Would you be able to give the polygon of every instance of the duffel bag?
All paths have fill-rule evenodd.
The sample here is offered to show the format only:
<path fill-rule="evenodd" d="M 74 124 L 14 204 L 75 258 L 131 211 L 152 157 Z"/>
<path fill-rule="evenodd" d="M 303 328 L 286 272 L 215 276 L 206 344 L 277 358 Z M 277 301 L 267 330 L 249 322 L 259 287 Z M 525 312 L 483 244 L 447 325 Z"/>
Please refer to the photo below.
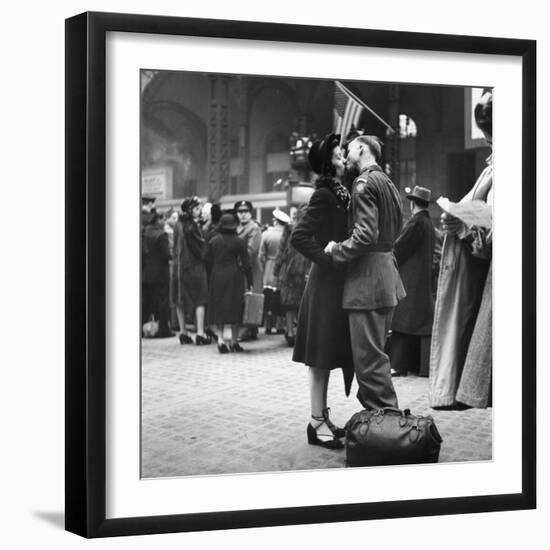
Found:
<path fill-rule="evenodd" d="M 412 415 L 409 409 L 402 410 L 390 407 L 377 410 L 364 410 L 354 414 L 346 424 L 345 448 L 346 452 L 346 465 L 352 467 L 426 463 L 438 462 L 442 439 L 431 416 L 424 417 Z"/>

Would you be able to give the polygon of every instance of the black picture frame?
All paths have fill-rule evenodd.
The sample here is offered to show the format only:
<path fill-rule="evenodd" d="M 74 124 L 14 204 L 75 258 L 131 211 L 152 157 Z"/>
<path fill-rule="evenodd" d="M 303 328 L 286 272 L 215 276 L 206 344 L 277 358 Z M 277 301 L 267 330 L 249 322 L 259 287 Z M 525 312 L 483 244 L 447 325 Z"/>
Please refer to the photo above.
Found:
<path fill-rule="evenodd" d="M 279 24 L 104 13 L 84 13 L 66 20 L 66 456 L 66 529 L 83 537 L 98 537 L 300 524 L 528 509 L 536 507 L 536 262 L 536 41 L 525 40 Z M 518 56 L 522 61 L 522 201 L 523 209 L 522 278 L 522 404 L 514 403 L 514 411 L 521 405 L 522 421 L 522 489 L 520 493 L 452 498 L 328 505 L 305 507 L 106 519 L 106 336 L 105 331 L 106 309 L 105 297 L 106 285 L 106 35 L 108 31 L 341 45 Z"/>

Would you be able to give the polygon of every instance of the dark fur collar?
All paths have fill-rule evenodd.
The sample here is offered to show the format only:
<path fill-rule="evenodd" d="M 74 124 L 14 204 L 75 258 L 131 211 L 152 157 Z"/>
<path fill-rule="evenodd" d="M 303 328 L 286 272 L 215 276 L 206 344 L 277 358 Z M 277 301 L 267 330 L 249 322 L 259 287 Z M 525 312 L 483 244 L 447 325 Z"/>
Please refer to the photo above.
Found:
<path fill-rule="evenodd" d="M 316 189 L 325 188 L 331 189 L 334 182 L 333 178 L 329 176 L 319 176 L 315 182 L 315 185 Z"/>

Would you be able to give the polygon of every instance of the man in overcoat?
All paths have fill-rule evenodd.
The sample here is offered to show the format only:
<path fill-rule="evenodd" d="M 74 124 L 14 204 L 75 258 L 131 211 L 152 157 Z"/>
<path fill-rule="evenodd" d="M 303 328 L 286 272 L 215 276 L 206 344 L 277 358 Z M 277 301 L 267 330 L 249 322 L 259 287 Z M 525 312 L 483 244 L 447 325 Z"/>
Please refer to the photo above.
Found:
<path fill-rule="evenodd" d="M 142 248 L 142 308 L 145 319 L 148 319 L 150 315 L 154 315 L 159 323 L 159 330 L 156 337 L 168 337 L 173 335 L 169 327 L 169 265 L 170 255 L 168 235 L 164 230 L 163 223 L 158 213 L 152 212 L 150 222 L 145 226 L 142 238 L 143 243 Z"/>
<path fill-rule="evenodd" d="M 407 295 L 397 306 L 393 316 L 391 341 L 389 353 L 393 376 L 407 375 L 409 371 L 428 377 L 429 365 L 429 345 L 433 319 L 434 301 L 432 289 L 432 273 L 435 242 L 435 230 L 428 209 L 431 198 L 431 190 L 416 185 L 408 196 L 412 215 L 394 244 L 394 252 L 398 265 L 399 272 Z"/>
<path fill-rule="evenodd" d="M 339 243 L 330 242 L 325 249 L 335 262 L 348 262 L 348 267 L 343 296 L 343 308 L 348 311 L 348 315 L 355 372 L 359 388 L 357 398 L 366 409 L 378 409 L 386 407 L 397 407 L 398 403 L 391 376 L 389 359 L 384 349 L 394 309 L 405 293 L 392 250 L 395 241 L 402 228 L 401 198 L 395 186 L 377 163 L 381 155 L 381 142 L 376 136 L 359 136 L 349 144 L 346 167 L 359 173 L 353 182 L 351 191 L 350 224 L 352 231 L 348 239 Z"/>

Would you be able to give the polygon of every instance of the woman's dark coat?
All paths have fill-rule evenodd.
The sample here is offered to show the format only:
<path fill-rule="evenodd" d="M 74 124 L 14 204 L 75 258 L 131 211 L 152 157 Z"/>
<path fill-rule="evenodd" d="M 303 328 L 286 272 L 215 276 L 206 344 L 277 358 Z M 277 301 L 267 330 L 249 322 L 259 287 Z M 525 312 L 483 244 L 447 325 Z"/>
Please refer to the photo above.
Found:
<path fill-rule="evenodd" d="M 220 232 L 212 237 L 206 248 L 205 259 L 210 271 L 208 319 L 208 324 L 214 325 L 229 324 L 240 324 L 242 320 L 245 291 L 243 277 L 243 271 L 249 288 L 252 286 L 252 272 L 246 242 L 234 233 Z"/>
<path fill-rule="evenodd" d="M 142 315 L 145 322 L 153 314 L 159 322 L 159 333 L 164 334 L 171 334 L 169 330 L 169 269 L 170 253 L 168 236 L 161 224 L 155 223 L 146 225 L 142 237 Z"/>
<path fill-rule="evenodd" d="M 298 323 L 293 360 L 315 368 L 326 369 L 343 368 L 346 396 L 349 392 L 354 373 L 347 315 L 342 308 L 342 296 L 346 272 L 345 267 L 334 265 L 332 258 L 324 253 L 324 248 L 329 241 L 341 242 L 348 237 L 347 221 L 348 217 L 347 210 L 328 186 L 326 180 L 320 178 L 317 182 L 317 188 L 312 195 L 304 217 L 297 225 L 291 236 L 291 245 L 304 256 L 313 262 L 299 310 Z"/>
<path fill-rule="evenodd" d="M 149 284 L 161 284 L 168 288 L 169 278 L 169 268 L 170 252 L 168 235 L 164 230 L 163 226 L 158 224 L 150 224 L 145 227 L 142 238 L 143 245 L 142 252 L 142 258 L 143 282 Z"/>
<path fill-rule="evenodd" d="M 197 306 L 206 305 L 208 300 L 207 279 L 204 258 L 205 243 L 199 227 L 188 214 L 183 214 L 174 229 L 173 278 L 174 304 L 183 308 L 186 314 L 191 313 Z"/>
<path fill-rule="evenodd" d="M 392 331 L 411 335 L 426 336 L 431 334 L 433 318 L 434 304 L 432 285 L 432 267 L 435 243 L 435 232 L 433 223 L 427 210 L 423 210 L 413 215 L 404 227 L 402 232 L 394 244 L 394 254 L 398 263 L 398 268 L 407 296 L 401 300 L 395 310 L 392 322 Z"/>

